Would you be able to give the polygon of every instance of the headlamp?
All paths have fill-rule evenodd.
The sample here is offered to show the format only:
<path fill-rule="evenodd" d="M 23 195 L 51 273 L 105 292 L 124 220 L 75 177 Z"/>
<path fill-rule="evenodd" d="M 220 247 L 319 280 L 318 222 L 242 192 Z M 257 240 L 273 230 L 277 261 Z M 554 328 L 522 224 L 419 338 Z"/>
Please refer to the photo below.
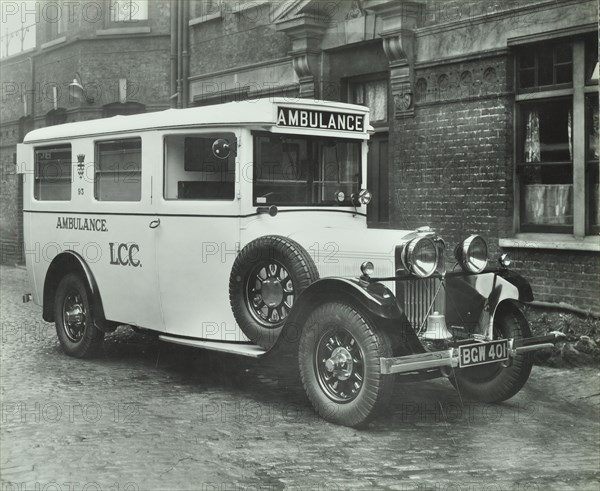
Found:
<path fill-rule="evenodd" d="M 455 256 L 457 261 L 465 272 L 476 273 L 480 273 L 486 268 L 488 259 L 488 251 L 487 244 L 481 236 L 477 235 L 471 235 L 456 247 Z"/>
<path fill-rule="evenodd" d="M 438 260 L 438 249 L 432 239 L 424 237 L 420 237 L 411 240 L 404 248 L 401 258 L 405 268 L 412 274 L 421 278 L 428 278 L 434 274 L 437 268 Z"/>

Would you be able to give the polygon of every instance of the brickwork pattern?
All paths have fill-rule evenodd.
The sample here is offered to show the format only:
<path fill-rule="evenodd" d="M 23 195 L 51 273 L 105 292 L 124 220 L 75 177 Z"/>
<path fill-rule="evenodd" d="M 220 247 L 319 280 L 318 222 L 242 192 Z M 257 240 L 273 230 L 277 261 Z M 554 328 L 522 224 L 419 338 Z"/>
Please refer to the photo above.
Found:
<path fill-rule="evenodd" d="M 512 77 L 509 57 L 496 58 L 421 69 L 416 72 L 416 106 L 414 118 L 396 120 L 391 135 L 390 207 L 391 225 L 397 228 L 409 228 L 430 225 L 446 237 L 452 246 L 474 232 L 488 238 L 491 258 L 507 251 L 515 259 L 514 268 L 532 282 L 535 300 L 570 303 L 581 308 L 599 309 L 600 263 L 597 253 L 514 249 L 501 250 L 497 239 L 513 235 L 513 105 L 509 81 Z"/>

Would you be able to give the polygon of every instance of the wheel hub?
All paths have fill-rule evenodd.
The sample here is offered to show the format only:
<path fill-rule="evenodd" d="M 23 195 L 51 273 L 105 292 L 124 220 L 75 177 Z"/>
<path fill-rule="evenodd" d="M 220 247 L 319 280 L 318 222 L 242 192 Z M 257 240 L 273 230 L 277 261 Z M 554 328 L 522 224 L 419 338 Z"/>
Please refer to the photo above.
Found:
<path fill-rule="evenodd" d="M 344 347 L 338 347 L 334 349 L 330 358 L 325 361 L 325 369 L 332 374 L 339 380 L 344 381 L 349 379 L 353 371 L 353 361 L 350 352 Z"/>
<path fill-rule="evenodd" d="M 69 310 L 65 311 L 66 320 L 68 324 L 73 325 L 81 324 L 84 320 L 84 314 L 83 309 L 80 304 L 76 304 Z"/>
<path fill-rule="evenodd" d="M 326 395 L 335 402 L 342 403 L 347 403 L 355 399 L 361 391 L 365 374 L 364 358 L 361 349 L 356 340 L 350 332 L 343 328 L 337 328 L 324 333 L 315 347 L 315 369 L 318 381 Z"/>
<path fill-rule="evenodd" d="M 63 306 L 63 327 L 66 334 L 70 341 L 75 342 L 80 341 L 83 336 L 85 329 L 86 315 L 86 311 L 81 299 L 81 297 L 77 292 L 73 292 L 65 298 Z"/>
<path fill-rule="evenodd" d="M 284 297 L 284 292 L 283 287 L 280 280 L 276 278 L 268 278 L 263 281 L 262 286 L 262 298 L 265 304 L 269 307 L 276 307 L 281 304 Z"/>

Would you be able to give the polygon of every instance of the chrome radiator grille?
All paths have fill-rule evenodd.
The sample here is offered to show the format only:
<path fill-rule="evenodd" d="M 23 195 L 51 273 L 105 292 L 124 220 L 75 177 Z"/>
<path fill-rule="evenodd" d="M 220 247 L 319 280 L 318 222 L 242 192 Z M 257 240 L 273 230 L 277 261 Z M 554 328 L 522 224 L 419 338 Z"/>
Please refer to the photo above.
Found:
<path fill-rule="evenodd" d="M 417 330 L 423 325 L 430 306 L 433 302 L 430 313 L 436 312 L 444 314 L 445 306 L 444 298 L 445 294 L 443 287 L 439 292 L 438 297 L 434 299 L 435 295 L 439 288 L 441 280 L 436 278 L 428 278 L 430 279 L 418 280 L 398 281 L 396 286 L 397 296 L 404 308 L 405 314 L 415 330 Z"/>

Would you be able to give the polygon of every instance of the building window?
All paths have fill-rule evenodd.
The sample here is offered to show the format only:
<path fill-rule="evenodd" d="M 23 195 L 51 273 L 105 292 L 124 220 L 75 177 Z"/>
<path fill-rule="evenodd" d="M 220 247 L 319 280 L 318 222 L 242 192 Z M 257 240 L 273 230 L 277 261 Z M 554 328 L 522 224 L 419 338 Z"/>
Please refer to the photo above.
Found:
<path fill-rule="evenodd" d="M 134 22 L 148 19 L 148 0 L 110 0 L 110 16 L 111 22 Z"/>
<path fill-rule="evenodd" d="M 5 58 L 22 52 L 31 49 L 35 48 L 36 42 L 36 25 L 35 21 L 25 22 L 21 15 L 6 15 L 6 19 L 3 20 L 2 29 L 2 33 L 0 36 L 0 58 Z"/>
<path fill-rule="evenodd" d="M 369 107 L 370 111 L 370 124 L 385 123 L 388 121 L 388 84 L 387 80 L 380 80 L 360 81 L 351 81 L 349 85 L 350 95 L 349 100 L 353 103 Z"/>
<path fill-rule="evenodd" d="M 71 199 L 72 165 L 71 144 L 48 147 L 39 147 L 35 149 L 34 186 L 34 198 L 38 200 L 67 201 Z"/>
<path fill-rule="evenodd" d="M 536 90 L 559 86 L 572 84 L 573 66 L 572 51 L 572 47 L 570 43 L 555 44 L 536 46 L 531 46 L 523 49 L 519 54 L 517 72 L 519 90 Z"/>
<path fill-rule="evenodd" d="M 132 138 L 134 139 L 119 140 L 100 142 L 96 144 L 95 175 L 95 198 L 100 201 L 141 201 L 141 138 Z"/>
<path fill-rule="evenodd" d="M 591 79 L 593 70 L 588 67 L 597 63 L 597 45 L 589 37 L 566 40 L 561 43 L 538 44 L 520 49 L 516 55 L 517 119 L 516 135 L 517 201 L 519 208 L 516 214 L 519 232 L 547 232 L 571 234 L 578 236 L 598 233 L 598 106 L 597 79 L 593 87 Z"/>

